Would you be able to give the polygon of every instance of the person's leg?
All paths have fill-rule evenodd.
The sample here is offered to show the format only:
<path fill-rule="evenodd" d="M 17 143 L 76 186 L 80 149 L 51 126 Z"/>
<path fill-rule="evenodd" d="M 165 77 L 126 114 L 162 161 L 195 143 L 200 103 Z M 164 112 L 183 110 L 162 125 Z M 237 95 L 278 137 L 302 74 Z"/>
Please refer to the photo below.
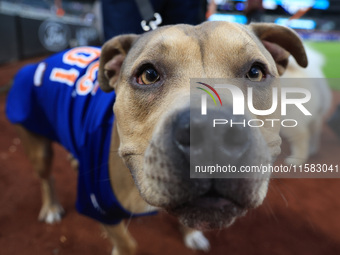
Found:
<path fill-rule="evenodd" d="M 143 32 L 140 23 L 142 19 L 137 7 L 135 0 L 102 0 L 102 11 L 103 17 L 104 35 L 105 41 L 106 41 L 117 35 L 131 33 L 135 33 L 139 34 Z"/>
<path fill-rule="evenodd" d="M 137 6 L 134 0 L 102 0 L 102 7 L 104 30 L 104 36 L 106 41 L 119 34 L 135 33 L 139 34 L 144 32 L 143 31 L 140 24 L 142 19 Z M 205 21 L 206 0 L 152 0 L 151 2 L 154 8 L 154 11 L 161 14 L 163 21 L 161 25 L 166 25 L 183 23 L 195 25 Z"/>
<path fill-rule="evenodd" d="M 181 23 L 194 25 L 199 24 L 205 21 L 206 5 L 206 0 L 168 0 L 166 1 L 152 0 L 153 5 L 156 11 L 160 13 L 163 19 L 162 25 L 180 24 Z"/>

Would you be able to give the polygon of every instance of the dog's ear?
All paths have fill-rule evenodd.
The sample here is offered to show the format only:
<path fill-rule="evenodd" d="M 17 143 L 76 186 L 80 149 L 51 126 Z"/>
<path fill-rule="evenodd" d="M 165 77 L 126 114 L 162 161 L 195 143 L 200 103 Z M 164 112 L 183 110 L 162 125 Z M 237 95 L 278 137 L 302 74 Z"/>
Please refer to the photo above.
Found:
<path fill-rule="evenodd" d="M 103 91 L 108 92 L 114 90 L 115 86 L 120 74 L 121 67 L 123 63 L 125 58 L 128 53 L 134 42 L 138 37 L 138 35 L 132 34 L 123 35 L 117 36 L 106 42 L 103 46 L 101 52 L 99 69 L 98 74 L 98 79 L 100 86 Z"/>
<path fill-rule="evenodd" d="M 282 26 L 270 23 L 254 23 L 249 25 L 251 29 L 255 34 L 262 42 L 264 46 L 269 52 L 272 56 L 276 64 L 279 75 L 283 74 L 288 64 L 288 58 L 291 54 L 300 66 L 307 67 L 308 61 L 306 53 L 302 42 L 300 38 L 296 32 L 289 28 Z"/>

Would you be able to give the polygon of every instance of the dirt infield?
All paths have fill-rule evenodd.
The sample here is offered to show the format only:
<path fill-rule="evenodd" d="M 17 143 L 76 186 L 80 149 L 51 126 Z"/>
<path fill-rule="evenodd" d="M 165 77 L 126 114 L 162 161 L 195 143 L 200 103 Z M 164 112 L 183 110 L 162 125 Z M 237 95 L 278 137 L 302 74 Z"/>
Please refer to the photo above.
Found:
<path fill-rule="evenodd" d="M 59 146 L 55 146 L 56 151 L 53 169 L 56 180 L 56 186 L 60 200 L 66 211 L 66 215 L 60 224 L 50 225 L 38 222 L 37 218 L 40 207 L 40 196 L 39 183 L 33 172 L 12 126 L 7 122 L 4 112 L 5 96 L 1 94 L 0 99 L 0 241 L 0 255 L 45 255 L 110 254 L 111 247 L 98 224 L 92 220 L 79 215 L 75 210 L 76 173 L 72 170 L 67 159 L 67 153 Z M 259 208 L 250 212 L 226 230 L 205 233 L 211 243 L 211 254 L 217 255 L 224 254 L 242 255 L 259 254 L 321 254 L 340 254 L 340 179 L 280 179 L 271 181 L 268 196 L 263 205 Z M 133 234 L 139 245 L 138 255 L 175 255 L 206 254 L 202 252 L 193 252 L 184 247 L 177 226 L 176 220 L 164 213 L 158 215 L 134 219 L 129 223 L 129 231 Z M 322 148 L 319 154 L 311 159 L 309 163 L 340 163 L 340 141 L 325 125 L 322 136 Z M 0 87 L 8 82 L 23 62 L 0 67 Z M 333 107 L 340 102 L 340 92 L 334 92 L 334 100 Z M 287 154 L 287 146 L 283 145 L 283 154 Z"/>

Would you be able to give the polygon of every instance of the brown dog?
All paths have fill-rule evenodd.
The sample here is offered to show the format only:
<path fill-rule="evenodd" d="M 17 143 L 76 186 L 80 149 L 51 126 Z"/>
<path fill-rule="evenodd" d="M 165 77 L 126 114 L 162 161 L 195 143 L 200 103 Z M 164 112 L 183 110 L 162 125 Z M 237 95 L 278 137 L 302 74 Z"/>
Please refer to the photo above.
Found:
<path fill-rule="evenodd" d="M 188 174 L 188 154 L 190 150 L 189 133 L 189 78 L 241 78 L 258 85 L 267 77 L 277 77 L 284 73 L 290 53 L 301 66 L 307 66 L 307 58 L 302 44 L 296 33 L 287 28 L 272 24 L 254 24 L 247 26 L 222 22 L 208 22 L 198 26 L 181 25 L 164 27 L 142 35 L 124 35 L 113 38 L 103 46 L 99 64 L 98 78 L 101 89 L 108 92 L 114 90 L 116 94 L 116 100 L 113 106 L 115 118 L 111 139 L 110 151 L 119 153 L 110 153 L 109 166 L 111 186 L 118 200 L 125 209 L 133 213 L 141 213 L 149 211 L 153 208 L 162 208 L 179 218 L 180 222 L 184 224 L 185 245 L 195 249 L 208 249 L 209 244 L 201 233 L 190 229 L 206 230 L 227 227 L 239 216 L 244 215 L 248 209 L 255 208 L 261 204 L 266 195 L 269 177 L 258 179 L 189 179 Z M 265 125 L 257 130 L 241 129 L 233 130 L 233 139 L 228 140 L 228 155 L 237 148 L 238 163 L 257 164 L 272 162 L 280 152 L 281 139 L 279 135 L 279 125 L 272 127 Z M 19 130 L 26 150 L 34 166 L 42 181 L 43 205 L 38 219 L 50 222 L 58 221 L 62 213 L 62 209 L 55 196 L 50 175 L 51 151 L 51 141 L 39 135 L 33 134 L 20 125 Z M 104 225 L 114 245 L 113 255 L 134 254 L 137 246 L 122 223 L 114 225 Z M 269 109 L 271 98 L 271 85 L 264 89 L 254 86 L 255 92 L 254 106 L 258 109 Z M 280 119 L 279 111 L 275 111 L 269 118 Z M 253 119 L 259 119 L 263 117 L 247 113 Z"/>

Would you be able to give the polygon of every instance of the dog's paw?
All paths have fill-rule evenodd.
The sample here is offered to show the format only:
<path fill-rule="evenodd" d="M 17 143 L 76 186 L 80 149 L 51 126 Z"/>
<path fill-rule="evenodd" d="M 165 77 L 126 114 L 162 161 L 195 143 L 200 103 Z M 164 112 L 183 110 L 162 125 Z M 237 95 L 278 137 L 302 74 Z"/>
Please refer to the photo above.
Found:
<path fill-rule="evenodd" d="M 64 210 L 58 203 L 57 205 L 53 205 L 48 207 L 43 207 L 40 212 L 39 215 L 38 220 L 46 223 L 51 224 L 55 223 L 60 222 L 62 217 L 64 214 Z"/>
<path fill-rule="evenodd" d="M 116 245 L 113 249 L 111 255 L 135 255 L 137 250 L 137 243 L 132 239 L 126 239 L 125 242 L 121 242 L 120 245 Z"/>
<path fill-rule="evenodd" d="M 206 251 L 206 252 L 210 250 L 210 244 L 208 240 L 203 234 L 201 231 L 198 231 L 196 230 L 186 235 L 184 239 L 185 245 L 189 248 L 195 250 L 199 250 Z"/>

